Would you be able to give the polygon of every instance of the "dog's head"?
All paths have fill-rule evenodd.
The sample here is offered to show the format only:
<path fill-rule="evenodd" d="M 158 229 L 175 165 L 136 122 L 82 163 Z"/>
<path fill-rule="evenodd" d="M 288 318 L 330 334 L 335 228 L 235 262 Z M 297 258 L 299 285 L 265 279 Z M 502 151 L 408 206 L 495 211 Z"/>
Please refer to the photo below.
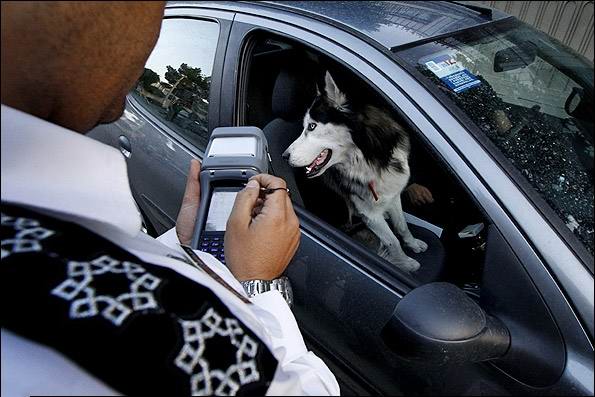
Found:
<path fill-rule="evenodd" d="M 324 90 L 320 91 L 305 115 L 303 122 L 303 130 L 301 134 L 286 150 L 283 155 L 292 167 L 306 167 L 306 177 L 311 178 L 321 175 L 332 166 L 342 161 L 349 146 L 353 144 L 350 130 L 348 126 L 350 114 L 349 106 L 346 95 L 340 91 L 329 72 L 325 76 L 325 85 Z"/>

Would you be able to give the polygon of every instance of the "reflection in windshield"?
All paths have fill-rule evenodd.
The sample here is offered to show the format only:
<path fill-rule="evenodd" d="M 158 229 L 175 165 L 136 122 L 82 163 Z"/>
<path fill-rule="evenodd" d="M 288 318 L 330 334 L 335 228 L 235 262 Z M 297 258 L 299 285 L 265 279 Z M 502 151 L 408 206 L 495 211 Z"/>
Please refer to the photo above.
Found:
<path fill-rule="evenodd" d="M 417 70 L 436 88 L 444 94 L 480 128 L 550 205 L 566 225 L 593 254 L 593 112 L 593 65 L 549 37 L 517 21 L 506 21 L 402 51 L 398 55 Z"/>

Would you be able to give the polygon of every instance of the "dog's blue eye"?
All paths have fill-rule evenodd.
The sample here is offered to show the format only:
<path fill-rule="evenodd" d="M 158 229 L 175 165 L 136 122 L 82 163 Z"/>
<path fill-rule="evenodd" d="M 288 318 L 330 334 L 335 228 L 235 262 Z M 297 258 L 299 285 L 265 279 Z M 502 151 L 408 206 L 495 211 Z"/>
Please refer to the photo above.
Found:
<path fill-rule="evenodd" d="M 316 128 L 317 124 L 315 123 L 309 123 L 307 129 L 309 130 L 307 131 L 312 131 Z"/>

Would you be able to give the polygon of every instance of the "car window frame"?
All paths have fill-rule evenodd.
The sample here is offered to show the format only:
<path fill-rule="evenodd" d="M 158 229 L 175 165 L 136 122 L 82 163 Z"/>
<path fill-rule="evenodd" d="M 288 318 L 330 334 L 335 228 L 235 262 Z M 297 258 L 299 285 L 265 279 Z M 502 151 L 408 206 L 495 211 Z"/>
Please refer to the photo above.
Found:
<path fill-rule="evenodd" d="M 214 10 L 209 10 L 181 7 L 168 7 L 165 11 L 164 20 L 171 19 L 180 19 L 190 21 L 204 21 L 216 23 L 219 29 L 218 40 L 214 58 L 211 79 L 211 86 L 209 92 L 208 129 L 209 135 L 219 124 L 221 89 L 221 83 L 222 67 L 224 63 L 227 45 L 234 15 L 233 13 Z M 204 158 L 204 149 L 199 148 L 196 144 L 164 123 L 161 119 L 153 114 L 136 98 L 128 93 L 127 102 L 137 111 L 153 123 L 154 127 L 166 135 L 194 155 L 200 158 Z"/>
<path fill-rule="evenodd" d="M 398 52 L 415 46 L 429 43 L 442 38 L 451 36 L 461 32 L 455 32 L 447 35 L 443 35 L 391 49 L 395 62 L 409 73 L 449 111 L 473 136 L 498 165 L 503 170 L 507 173 L 511 180 L 549 224 L 566 245 L 571 249 L 590 273 L 594 274 L 593 257 L 577 236 L 570 231 L 562 219 L 550 205 L 497 146 L 471 119 L 465 112 L 456 106 L 451 99 L 417 70 L 398 56 Z M 507 24 L 517 18 L 512 17 L 492 22 L 483 25 L 465 29 L 467 31 L 483 28 L 487 25 L 500 25 Z"/>

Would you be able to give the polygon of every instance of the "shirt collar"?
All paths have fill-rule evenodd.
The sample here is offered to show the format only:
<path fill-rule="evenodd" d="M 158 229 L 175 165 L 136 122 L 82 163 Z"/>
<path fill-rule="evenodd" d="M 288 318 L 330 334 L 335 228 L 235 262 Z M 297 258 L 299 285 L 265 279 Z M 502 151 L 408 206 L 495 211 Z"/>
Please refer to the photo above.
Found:
<path fill-rule="evenodd" d="M 141 223 L 140 215 L 129 186 L 126 163 L 120 152 L 113 148 L 85 136 L 4 105 L 1 105 L 1 200 L 23 204 L 88 220 L 92 223 L 97 222 L 110 224 L 117 227 L 130 235 L 136 235 L 140 231 Z"/>

